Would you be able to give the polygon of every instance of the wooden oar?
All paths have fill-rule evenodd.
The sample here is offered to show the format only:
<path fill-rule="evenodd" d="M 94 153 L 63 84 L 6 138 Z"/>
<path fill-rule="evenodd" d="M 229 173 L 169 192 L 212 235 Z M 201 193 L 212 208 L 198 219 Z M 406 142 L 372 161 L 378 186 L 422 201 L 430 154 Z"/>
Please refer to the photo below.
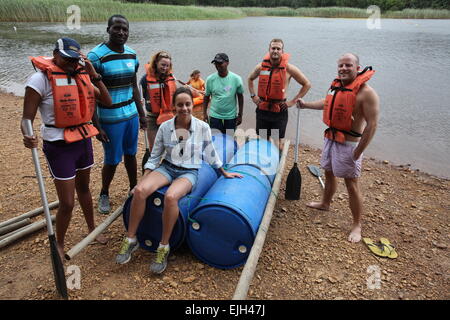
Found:
<path fill-rule="evenodd" d="M 314 165 L 309 165 L 307 166 L 310 172 L 319 179 L 320 183 L 323 189 L 324 187 L 325 189 L 324 183 L 321 177 L 322 176 L 322 172 L 320 168 Z"/>
<path fill-rule="evenodd" d="M 301 174 L 299 169 L 297 165 L 298 157 L 299 130 L 299 126 L 300 114 L 299 109 L 297 109 L 297 128 L 295 146 L 295 161 L 293 166 L 288 175 L 286 182 L 285 199 L 288 200 L 300 200 L 301 184 Z"/>
<path fill-rule="evenodd" d="M 199 90 L 184 82 L 180 80 L 176 79 L 176 81 L 177 81 L 181 84 L 186 86 L 194 90 L 203 95 L 205 94 L 205 91 L 203 91 Z"/>
<path fill-rule="evenodd" d="M 52 221 L 50 213 L 43 179 L 41 170 L 37 148 L 32 148 L 32 155 L 34 163 L 36 174 L 38 181 L 41 198 L 44 210 L 44 213 L 46 221 L 48 237 L 50 245 L 51 259 L 52 263 L 55 282 L 58 292 L 64 299 L 68 299 L 68 296 L 66 282 L 65 273 L 61 258 L 58 252 L 56 238 L 53 230 Z M 25 120 L 26 130 L 26 134 L 29 136 L 33 136 L 33 130 L 31 120 L 27 119 Z"/>

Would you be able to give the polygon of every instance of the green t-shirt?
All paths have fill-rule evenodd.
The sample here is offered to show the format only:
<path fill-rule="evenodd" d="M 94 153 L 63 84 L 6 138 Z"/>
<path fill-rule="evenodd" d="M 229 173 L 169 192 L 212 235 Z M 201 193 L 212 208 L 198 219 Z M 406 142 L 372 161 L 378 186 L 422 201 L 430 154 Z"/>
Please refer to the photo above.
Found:
<path fill-rule="evenodd" d="M 222 79 L 217 72 L 207 77 L 206 84 L 206 91 L 205 95 L 211 97 L 211 102 L 209 116 L 220 119 L 224 119 L 227 120 L 236 118 L 238 109 L 237 106 L 237 99 L 236 94 L 243 94 L 244 90 L 242 80 L 240 76 L 229 71 L 228 72 L 227 76 Z"/>

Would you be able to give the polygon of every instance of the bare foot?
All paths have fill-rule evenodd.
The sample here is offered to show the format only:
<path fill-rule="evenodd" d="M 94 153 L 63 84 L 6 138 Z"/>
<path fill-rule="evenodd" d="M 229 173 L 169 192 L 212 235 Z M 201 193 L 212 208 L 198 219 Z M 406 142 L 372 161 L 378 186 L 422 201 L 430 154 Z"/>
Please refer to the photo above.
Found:
<path fill-rule="evenodd" d="M 95 241 L 101 244 L 106 245 L 108 243 L 109 239 L 102 234 L 98 235 L 95 239 Z"/>
<path fill-rule="evenodd" d="M 361 239 L 361 226 L 359 225 L 355 226 L 354 226 L 348 238 L 348 242 L 349 241 L 353 243 L 356 243 L 360 241 Z"/>
<path fill-rule="evenodd" d="M 326 205 L 321 202 L 310 202 L 305 205 L 308 207 L 314 208 L 316 209 L 325 211 L 329 211 L 329 206 Z"/>

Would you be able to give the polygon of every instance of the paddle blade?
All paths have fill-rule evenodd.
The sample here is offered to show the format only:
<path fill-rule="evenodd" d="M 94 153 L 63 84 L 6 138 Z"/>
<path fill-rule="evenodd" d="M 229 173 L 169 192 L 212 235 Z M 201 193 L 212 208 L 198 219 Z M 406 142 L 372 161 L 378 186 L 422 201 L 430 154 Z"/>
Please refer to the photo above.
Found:
<path fill-rule="evenodd" d="M 143 174 L 145 170 L 144 167 L 148 160 L 150 156 L 150 153 L 148 148 L 147 148 L 142 160 L 142 174 Z"/>
<path fill-rule="evenodd" d="M 322 176 L 322 173 L 320 168 L 314 165 L 309 165 L 307 166 L 309 170 L 314 176 L 318 177 Z"/>
<path fill-rule="evenodd" d="M 49 239 L 51 252 L 51 257 L 56 287 L 58 292 L 64 299 L 68 299 L 68 295 L 67 290 L 65 274 L 64 268 L 60 257 L 58 252 L 56 240 L 54 233 L 53 235 L 49 235 Z"/>
<path fill-rule="evenodd" d="M 287 178 L 286 182 L 285 199 L 288 200 L 299 200 L 300 198 L 301 186 L 301 174 L 297 166 L 297 163 L 294 163 L 294 165 L 290 171 Z"/>

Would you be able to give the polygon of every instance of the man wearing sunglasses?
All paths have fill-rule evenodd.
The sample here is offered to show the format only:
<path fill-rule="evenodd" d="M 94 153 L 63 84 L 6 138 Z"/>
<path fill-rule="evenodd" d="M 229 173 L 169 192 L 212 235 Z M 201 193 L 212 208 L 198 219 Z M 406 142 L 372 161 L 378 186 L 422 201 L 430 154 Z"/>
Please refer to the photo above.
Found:
<path fill-rule="evenodd" d="M 217 72 L 207 77 L 206 84 L 206 90 L 203 104 L 204 120 L 208 119 L 210 127 L 224 133 L 228 130 L 235 130 L 237 126 L 242 123 L 243 107 L 244 102 L 243 95 L 243 85 L 242 78 L 238 75 L 228 70 L 229 58 L 227 54 L 223 53 L 218 53 L 211 62 L 215 65 Z M 208 105 L 211 101 L 209 112 L 209 118 L 208 117 Z"/>

